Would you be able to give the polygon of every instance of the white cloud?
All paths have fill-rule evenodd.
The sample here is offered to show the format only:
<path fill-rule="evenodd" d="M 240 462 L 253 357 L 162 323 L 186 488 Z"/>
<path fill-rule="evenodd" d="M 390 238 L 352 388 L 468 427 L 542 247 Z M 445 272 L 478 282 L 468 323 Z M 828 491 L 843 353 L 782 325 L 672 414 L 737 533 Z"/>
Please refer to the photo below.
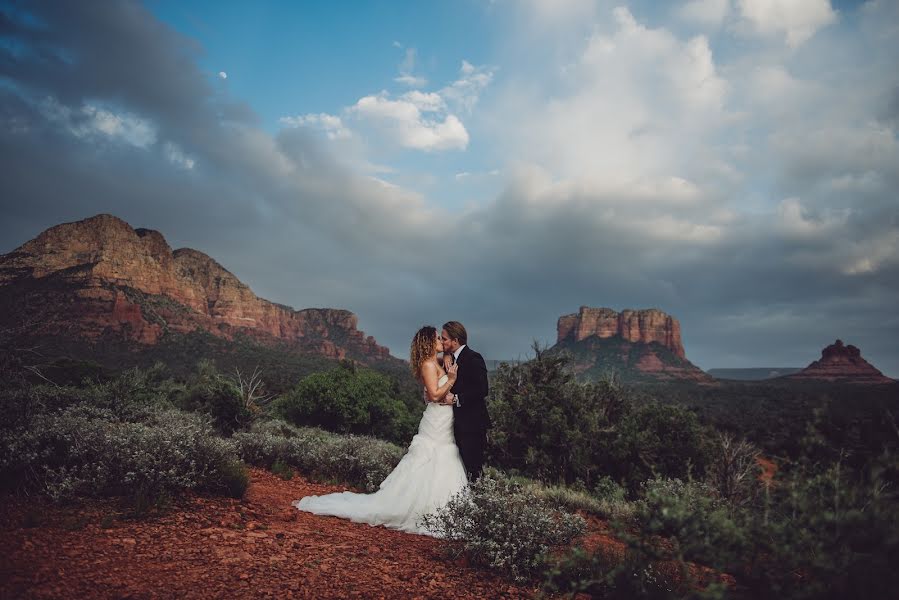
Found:
<path fill-rule="evenodd" d="M 171 142 L 166 142 L 163 147 L 163 151 L 167 159 L 175 165 L 188 170 L 192 170 L 195 165 L 195 160 L 187 155 L 175 144 Z"/>
<path fill-rule="evenodd" d="M 482 180 L 486 178 L 499 176 L 500 172 L 500 169 L 492 169 L 492 170 L 480 172 L 471 172 L 465 171 L 459 172 L 454 175 L 454 179 L 457 181 L 474 180 Z"/>
<path fill-rule="evenodd" d="M 308 127 L 323 130 L 328 138 L 328 139 L 335 140 L 347 139 L 352 137 L 352 133 L 344 124 L 340 117 L 326 113 L 310 113 L 310 114 L 280 117 L 279 122 L 288 127 Z"/>
<path fill-rule="evenodd" d="M 85 104 L 78 111 L 61 104 L 51 97 L 46 99 L 41 106 L 42 112 L 50 119 L 64 124 L 70 133 L 80 138 L 91 137 L 99 137 L 108 138 L 141 148 L 145 148 L 156 143 L 156 128 L 150 121 L 124 111 L 118 112 L 89 103 Z"/>
<path fill-rule="evenodd" d="M 451 84 L 440 91 L 440 95 L 459 110 L 470 114 L 484 89 L 492 82 L 494 74 L 494 69 L 483 66 L 475 66 L 463 59 L 461 66 L 459 78 Z"/>
<path fill-rule="evenodd" d="M 785 34 L 787 43 L 792 48 L 798 47 L 814 35 L 819 29 L 835 22 L 837 17 L 828 0 L 739 0 L 739 5 L 742 16 L 758 32 L 764 35 Z"/>
<path fill-rule="evenodd" d="M 406 48 L 404 59 L 399 66 L 400 75 L 393 80 L 397 82 L 412 87 L 424 87 L 427 83 L 427 79 L 421 76 L 414 75 L 413 72 L 415 68 L 417 59 L 417 48 Z"/>
<path fill-rule="evenodd" d="M 427 85 L 427 80 L 426 78 L 413 75 L 409 74 L 405 74 L 394 78 L 394 81 L 413 88 L 418 88 L 423 87 Z"/>
<path fill-rule="evenodd" d="M 691 0 L 679 8 L 677 12 L 681 19 L 707 26 L 719 26 L 729 14 L 730 8 L 730 0 Z"/>
<path fill-rule="evenodd" d="M 702 35 L 683 41 L 665 28 L 650 28 L 638 22 L 626 8 L 620 7 L 613 11 L 615 29 L 609 32 L 596 30 L 585 42 L 561 78 L 538 78 L 514 79 L 500 91 L 491 120 L 508 125 L 502 129 L 506 153 L 549 170 L 555 178 L 573 180 L 604 196 L 629 197 L 636 201 L 665 200 L 689 197 L 693 203 L 700 194 L 691 172 L 707 166 L 711 161 L 693 159 L 727 122 L 726 102 L 729 84 L 718 72 L 708 40 Z M 729 171 L 717 156 L 718 171 Z"/>
<path fill-rule="evenodd" d="M 425 118 L 422 112 L 434 112 L 438 110 L 437 95 L 412 92 L 396 100 L 391 100 L 385 91 L 380 94 L 363 97 L 350 109 L 354 115 L 379 127 L 390 137 L 403 147 L 428 151 L 456 149 L 466 149 L 470 136 L 461 121 L 455 115 L 449 114 L 442 118 Z"/>

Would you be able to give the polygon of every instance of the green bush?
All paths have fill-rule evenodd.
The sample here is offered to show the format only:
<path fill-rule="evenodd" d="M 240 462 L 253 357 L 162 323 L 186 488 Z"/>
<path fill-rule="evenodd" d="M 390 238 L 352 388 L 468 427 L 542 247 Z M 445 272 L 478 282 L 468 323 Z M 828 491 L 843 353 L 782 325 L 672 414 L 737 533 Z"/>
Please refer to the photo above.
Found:
<path fill-rule="evenodd" d="M 608 471 L 615 478 L 626 483 L 629 489 L 634 492 L 643 481 L 655 476 L 682 478 L 691 476 L 703 477 L 712 457 L 713 449 L 710 431 L 701 424 L 694 413 L 680 406 L 659 404 L 652 402 L 635 408 L 627 413 L 617 427 L 617 434 L 611 444 L 606 462 Z"/>
<path fill-rule="evenodd" d="M 517 580 L 524 580 L 538 573 L 550 548 L 566 545 L 585 531 L 585 522 L 581 517 L 553 509 L 547 502 L 526 491 L 519 484 L 491 469 L 477 481 L 452 498 L 445 507 L 421 519 L 420 525 L 446 541 L 450 550 L 458 553 L 465 552 L 472 562 L 500 570 Z"/>
<path fill-rule="evenodd" d="M 387 442 L 366 436 L 340 435 L 313 428 L 297 428 L 279 420 L 256 422 L 249 432 L 237 432 L 232 438 L 242 459 L 248 463 L 270 468 L 277 462 L 292 466 L 304 474 L 317 479 L 343 482 L 370 492 L 377 490 L 380 484 L 399 462 L 406 450 Z"/>
<path fill-rule="evenodd" d="M 547 482 L 566 483 L 582 480 L 588 485 L 603 474 L 610 441 L 614 434 L 614 422 L 619 419 L 622 407 L 628 404 L 627 393 L 613 381 L 608 380 L 593 384 L 581 384 L 576 381 L 567 356 L 551 356 L 535 345 L 536 356 L 533 360 L 517 365 L 502 364 L 493 376 L 489 399 L 489 409 L 494 426 L 491 431 L 490 462 L 505 469 L 516 471 Z"/>
<path fill-rule="evenodd" d="M 393 381 L 388 377 L 370 369 L 360 368 L 351 363 L 344 362 L 336 369 L 307 376 L 293 389 L 272 403 L 273 414 L 295 425 L 318 427 L 334 432 L 373 436 L 403 444 L 407 443 L 414 433 L 419 415 L 412 413 L 402 399 Z"/>
<path fill-rule="evenodd" d="M 213 363 L 208 360 L 201 360 L 197 365 L 196 372 L 184 390 L 176 396 L 176 405 L 184 410 L 205 413 L 211 416 L 218 431 L 226 435 L 247 428 L 255 417 L 254 413 L 244 400 L 236 383 L 218 373 Z"/>
<path fill-rule="evenodd" d="M 120 421 L 114 411 L 81 403 L 56 412 L 36 416 L 26 427 L 0 432 L 0 475 L 9 485 L 39 490 L 57 501 L 83 496 L 101 496 L 105 495 L 156 498 L 187 489 L 242 496 L 246 481 L 241 484 L 240 467 L 232 444 L 218 437 L 204 418 L 174 409 L 156 409 L 145 411 L 143 422 Z"/>
<path fill-rule="evenodd" d="M 635 514 L 635 503 L 626 500 L 626 490 L 607 477 L 600 479 L 592 492 L 565 485 L 547 485 L 540 482 L 519 477 L 515 480 L 520 482 L 524 489 L 542 499 L 552 506 L 571 512 L 582 511 L 602 518 L 623 521 L 631 521 Z"/>
<path fill-rule="evenodd" d="M 271 466 L 271 472 L 284 480 L 289 480 L 293 478 L 293 470 L 288 464 L 283 462 L 277 459 Z"/>
<path fill-rule="evenodd" d="M 600 547 L 592 553 L 577 547 L 557 560 L 548 562 L 543 573 L 542 591 L 552 594 L 585 594 L 590 597 L 608 600 L 672 600 L 684 597 L 688 591 L 679 578 L 679 574 L 671 571 L 671 565 L 655 562 L 647 562 L 640 556 L 628 551 L 623 557 Z"/>
<path fill-rule="evenodd" d="M 711 489 L 701 482 L 662 478 L 656 478 L 645 482 L 641 490 L 642 499 L 637 503 L 637 521 L 644 535 L 649 537 L 660 536 L 668 539 L 670 544 L 657 553 L 650 552 L 651 558 L 696 562 L 724 570 L 731 570 L 737 567 L 736 557 L 745 556 L 752 546 L 748 531 L 732 515 L 727 504 L 716 497 Z"/>
<path fill-rule="evenodd" d="M 588 488 L 604 476 L 610 476 L 626 485 L 630 492 L 635 493 L 641 482 L 656 474 L 672 477 L 685 477 L 690 473 L 703 475 L 712 455 L 711 431 L 702 425 L 694 413 L 682 407 L 655 403 L 638 404 L 630 391 L 613 378 L 593 383 L 579 383 L 570 367 L 570 357 L 564 354 L 548 354 L 536 346 L 534 360 L 515 365 L 503 364 L 494 375 L 489 400 L 489 408 L 494 427 L 491 433 L 490 455 L 492 464 L 547 482 L 572 484 L 580 479 Z"/>

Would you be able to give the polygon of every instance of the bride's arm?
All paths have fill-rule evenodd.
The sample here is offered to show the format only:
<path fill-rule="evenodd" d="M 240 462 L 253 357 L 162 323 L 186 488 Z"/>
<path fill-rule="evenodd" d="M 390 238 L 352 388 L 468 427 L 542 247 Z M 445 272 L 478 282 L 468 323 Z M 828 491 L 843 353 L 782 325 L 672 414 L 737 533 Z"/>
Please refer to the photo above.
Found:
<path fill-rule="evenodd" d="M 422 367 L 422 376 L 429 402 L 441 402 L 446 394 L 452 387 L 456 380 L 457 376 L 456 372 L 457 368 L 454 364 L 447 372 L 448 381 L 442 386 L 437 385 L 439 377 L 437 365 L 433 363 L 427 362 Z"/>

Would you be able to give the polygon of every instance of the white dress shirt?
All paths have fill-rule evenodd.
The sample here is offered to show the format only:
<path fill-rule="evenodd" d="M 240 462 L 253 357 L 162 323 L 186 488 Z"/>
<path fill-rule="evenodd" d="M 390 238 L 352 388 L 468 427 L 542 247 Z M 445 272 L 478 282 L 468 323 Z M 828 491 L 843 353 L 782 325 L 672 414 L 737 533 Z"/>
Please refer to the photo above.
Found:
<path fill-rule="evenodd" d="M 459 356 L 466 345 L 462 344 L 453 354 L 454 358 L 454 363 L 458 361 Z M 455 405 L 459 408 L 461 405 L 460 396 L 457 394 L 455 394 Z"/>

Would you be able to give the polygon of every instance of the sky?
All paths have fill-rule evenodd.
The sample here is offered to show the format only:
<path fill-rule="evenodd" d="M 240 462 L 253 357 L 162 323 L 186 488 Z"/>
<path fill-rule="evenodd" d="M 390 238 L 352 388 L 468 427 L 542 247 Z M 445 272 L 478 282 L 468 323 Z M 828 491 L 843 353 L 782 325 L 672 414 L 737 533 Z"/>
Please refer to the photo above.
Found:
<path fill-rule="evenodd" d="M 680 321 L 687 357 L 700 367 L 804 367 L 837 338 L 861 348 L 863 356 L 889 376 L 899 377 L 899 68 L 899 3 L 888 0 L 689 0 L 680 2 L 561 0 L 390 2 L 15 2 L 0 0 L 0 253 L 9 252 L 53 225 L 107 213 L 161 232 L 173 247 L 190 247 L 209 254 L 264 298 L 295 307 L 343 307 L 359 315 L 359 327 L 402 358 L 417 328 L 454 319 L 467 325 L 471 346 L 492 359 L 527 357 L 533 340 L 553 344 L 557 319 L 583 306 L 664 310 Z"/>

